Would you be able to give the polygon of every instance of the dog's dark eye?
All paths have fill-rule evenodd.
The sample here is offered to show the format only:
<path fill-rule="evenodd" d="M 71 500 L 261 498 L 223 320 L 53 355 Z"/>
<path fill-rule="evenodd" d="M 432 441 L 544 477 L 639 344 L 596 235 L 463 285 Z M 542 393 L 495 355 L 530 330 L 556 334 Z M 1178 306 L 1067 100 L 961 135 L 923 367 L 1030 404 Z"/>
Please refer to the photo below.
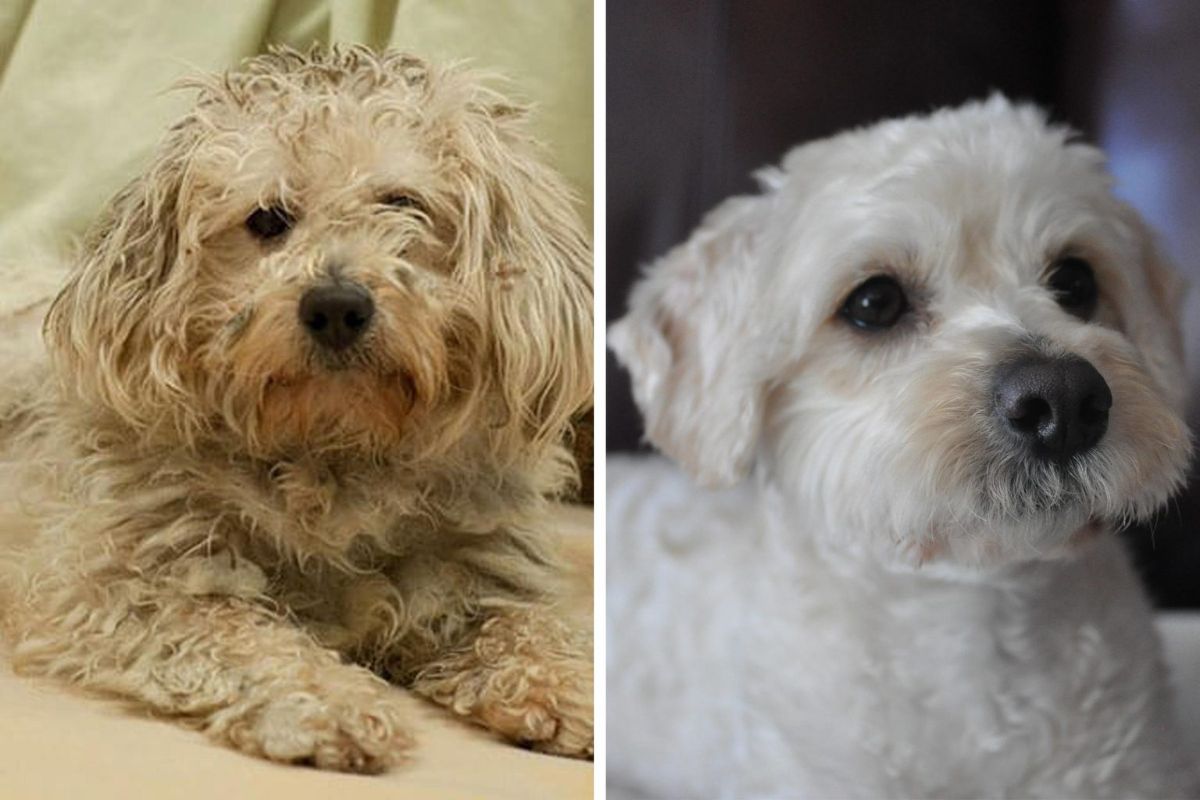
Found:
<path fill-rule="evenodd" d="M 846 299 L 839 314 L 855 326 L 865 330 L 879 330 L 892 327 L 908 309 L 908 303 L 903 289 L 896 280 L 888 276 L 876 276 L 859 285 Z"/>
<path fill-rule="evenodd" d="M 412 195 L 403 193 L 394 193 L 385 196 L 381 202 L 387 205 L 397 208 L 412 208 L 423 212 L 425 209 L 422 203 Z"/>
<path fill-rule="evenodd" d="M 1098 288 L 1092 267 L 1086 260 L 1074 256 L 1061 258 L 1053 264 L 1047 278 L 1047 284 L 1055 296 L 1056 300 L 1063 309 L 1080 318 L 1086 320 L 1094 313 L 1098 298 Z"/>
<path fill-rule="evenodd" d="M 256 209 L 246 220 L 245 225 L 253 235 L 264 240 L 275 238 L 287 232 L 292 226 L 294 221 L 290 214 L 278 205 L 273 207 Z"/>

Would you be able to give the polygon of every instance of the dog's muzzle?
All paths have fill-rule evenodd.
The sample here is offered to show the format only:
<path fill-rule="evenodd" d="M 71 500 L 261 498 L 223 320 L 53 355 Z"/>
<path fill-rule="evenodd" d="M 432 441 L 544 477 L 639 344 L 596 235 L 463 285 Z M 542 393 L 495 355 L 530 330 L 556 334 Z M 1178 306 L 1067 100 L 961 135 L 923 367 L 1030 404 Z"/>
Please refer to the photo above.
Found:
<path fill-rule="evenodd" d="M 365 287 L 353 282 L 336 281 L 322 284 L 308 290 L 302 297 L 299 304 L 299 319 L 308 334 L 320 347 L 335 351 L 342 350 L 354 344 L 369 327 L 375 308 L 371 294 Z"/>
<path fill-rule="evenodd" d="M 997 369 L 994 387 L 994 409 L 1002 426 L 1024 450 L 1039 460 L 1062 464 L 1094 447 L 1105 434 L 1113 398 L 1109 387 L 1098 371 L 1087 361 L 1076 356 L 1055 357 L 1028 355 L 1002 365 Z"/>

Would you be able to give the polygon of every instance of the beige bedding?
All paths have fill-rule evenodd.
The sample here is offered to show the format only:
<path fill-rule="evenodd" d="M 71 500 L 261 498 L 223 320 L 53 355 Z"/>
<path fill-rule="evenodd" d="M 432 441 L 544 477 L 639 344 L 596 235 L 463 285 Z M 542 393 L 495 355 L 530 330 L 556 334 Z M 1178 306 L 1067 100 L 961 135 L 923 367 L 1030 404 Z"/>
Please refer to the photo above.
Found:
<path fill-rule="evenodd" d="M 270 798 L 338 800 L 381 798 L 537 800 L 592 797 L 593 764 L 538 754 L 503 743 L 488 733 L 455 720 L 441 710 L 411 697 L 411 723 L 419 741 L 408 764 L 379 777 L 348 776 L 262 762 L 208 742 L 203 735 L 164 721 L 135 716 L 114 703 L 83 697 L 58 685 L 16 677 L 0 665 L 0 799 L 5 800 L 105 800 L 210 798 Z M 579 602 L 586 606 L 590 597 L 591 512 L 577 508 L 563 508 L 557 523 L 566 534 L 578 572 Z"/>

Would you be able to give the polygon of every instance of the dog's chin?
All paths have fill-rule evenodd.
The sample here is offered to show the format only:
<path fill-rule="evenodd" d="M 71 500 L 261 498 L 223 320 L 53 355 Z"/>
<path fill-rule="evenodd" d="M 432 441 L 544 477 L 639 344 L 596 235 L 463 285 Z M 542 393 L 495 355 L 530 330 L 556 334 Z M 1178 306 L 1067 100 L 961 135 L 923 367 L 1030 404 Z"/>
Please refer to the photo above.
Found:
<path fill-rule="evenodd" d="M 966 523 L 960 521 L 943 525 L 934 536 L 922 540 L 916 548 L 914 566 L 921 568 L 943 566 L 967 570 L 987 570 L 1029 562 L 1063 559 L 1076 556 L 1105 530 L 1111 529 L 1112 524 L 1083 505 L 1069 505 L 1008 518 L 990 520 L 982 519 Z"/>
<path fill-rule="evenodd" d="M 369 371 L 344 362 L 301 373 L 276 373 L 266 379 L 256 411 L 255 437 L 260 448 L 268 452 L 302 451 L 312 454 L 325 452 L 360 453 L 378 456 L 399 448 L 412 431 L 418 415 L 419 397 L 412 377 L 403 370 Z"/>
<path fill-rule="evenodd" d="M 968 516 L 948 511 L 939 517 L 902 553 L 902 560 L 909 566 L 936 571 L 940 567 L 968 571 L 987 571 L 1024 563 L 1076 558 L 1105 533 L 1117 530 L 1129 521 L 1143 516 L 1139 506 L 1145 498 L 1131 498 L 1125 504 L 1112 497 L 1102 499 L 1089 496 L 1082 486 L 1080 492 L 1069 499 L 1061 495 L 1045 497 L 1022 508 L 1009 508 L 1005 514 Z"/>
<path fill-rule="evenodd" d="M 1100 448 L 1064 463 L 1045 462 L 998 451 L 991 459 L 978 462 L 962 482 L 938 484 L 923 506 L 933 512 L 911 525 L 899 524 L 896 529 L 907 528 L 898 538 L 906 543 L 903 554 L 912 563 L 919 566 L 938 562 L 972 568 L 990 568 L 1014 563 L 1075 557 L 1103 532 L 1118 529 L 1134 521 L 1143 520 L 1166 503 L 1183 481 L 1182 461 L 1170 457 L 1142 463 L 1143 469 L 1132 469 L 1131 460 L 1114 458 L 1108 450 Z"/>

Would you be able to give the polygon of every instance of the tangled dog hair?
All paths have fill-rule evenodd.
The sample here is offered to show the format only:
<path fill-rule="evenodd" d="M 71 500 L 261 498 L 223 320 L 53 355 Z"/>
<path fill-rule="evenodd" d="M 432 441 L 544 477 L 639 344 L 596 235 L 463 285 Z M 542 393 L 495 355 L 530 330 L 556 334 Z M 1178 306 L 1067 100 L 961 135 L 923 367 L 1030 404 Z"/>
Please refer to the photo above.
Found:
<path fill-rule="evenodd" d="M 591 629 L 558 611 L 562 572 L 546 527 L 547 502 L 575 480 L 565 443 L 570 417 L 591 403 L 591 252 L 568 191 L 526 131 L 525 113 L 464 66 L 435 66 L 412 56 L 336 46 L 303 54 L 278 48 L 227 74 L 189 81 L 199 97 L 192 111 L 170 130 L 149 168 L 115 197 L 84 243 L 83 255 L 44 319 L 49 357 L 20 356 L 0 410 L 9 462 L 25 465 L 21 481 L 37 533 L 5 546 L 4 621 L 16 667 L 25 674 L 53 676 L 193 725 L 248 754 L 339 770 L 378 771 L 400 760 L 410 738 L 389 681 L 399 683 L 508 738 L 553 753 L 585 757 L 592 752 Z M 339 322 L 346 296 L 356 304 L 351 342 L 329 338 L 319 326 Z M 313 295 L 323 304 L 314 317 L 302 307 Z"/>
<path fill-rule="evenodd" d="M 1113 195 L 1103 155 L 1036 110 L 1000 98 L 878 124 L 795 148 L 760 175 L 761 193 L 722 202 L 684 243 L 655 263 L 631 294 L 628 314 L 609 330 L 613 350 L 629 369 L 649 439 L 683 470 L 658 459 L 608 461 L 608 714 L 610 779 L 669 797 L 1195 797 L 1196 781 L 1177 734 L 1149 606 L 1113 530 L 1127 520 L 1146 517 L 1181 485 L 1189 455 L 1178 282 L 1139 215 Z"/>

